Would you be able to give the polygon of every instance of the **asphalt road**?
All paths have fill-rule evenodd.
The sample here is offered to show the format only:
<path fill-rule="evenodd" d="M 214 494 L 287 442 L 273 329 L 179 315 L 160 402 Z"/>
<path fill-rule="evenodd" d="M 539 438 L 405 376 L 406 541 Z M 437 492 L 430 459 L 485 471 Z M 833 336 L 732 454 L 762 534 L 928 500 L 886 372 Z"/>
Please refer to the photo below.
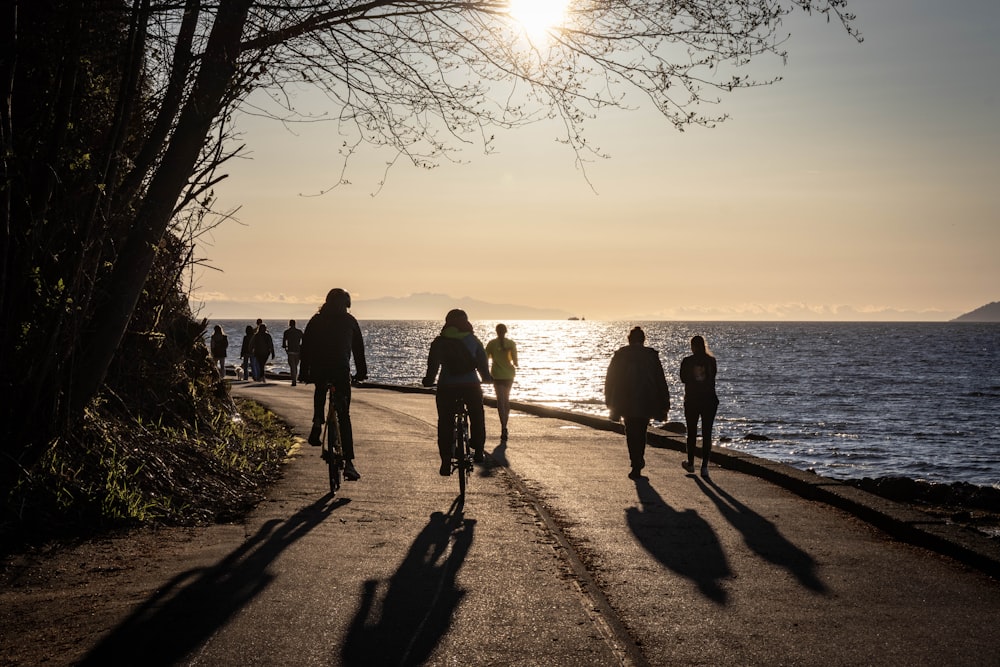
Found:
<path fill-rule="evenodd" d="M 565 420 L 513 413 L 508 443 L 499 443 L 496 412 L 487 407 L 489 461 L 472 478 L 464 508 L 456 508 L 457 479 L 439 477 L 432 396 L 364 388 L 354 390 L 352 408 L 360 482 L 349 482 L 331 498 L 318 449 L 304 444 L 293 453 L 284 478 L 244 525 L 213 534 L 213 545 L 191 543 L 189 553 L 178 553 L 155 592 L 90 651 L 84 664 L 190 665 L 1000 665 L 1000 582 L 953 559 L 897 540 L 843 510 L 803 498 L 757 476 L 714 466 L 708 479 L 683 472 L 680 452 L 649 447 L 645 479 L 630 480 L 624 436 Z M 310 425 L 312 386 L 235 384 L 234 393 L 262 401 L 305 435 Z"/>

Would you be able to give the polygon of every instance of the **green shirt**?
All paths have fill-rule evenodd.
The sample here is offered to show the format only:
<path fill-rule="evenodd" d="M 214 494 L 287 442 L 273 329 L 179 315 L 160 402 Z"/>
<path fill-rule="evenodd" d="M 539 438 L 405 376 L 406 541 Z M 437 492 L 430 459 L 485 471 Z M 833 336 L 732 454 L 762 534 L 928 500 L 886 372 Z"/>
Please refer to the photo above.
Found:
<path fill-rule="evenodd" d="M 492 362 L 491 373 L 495 380 L 512 380 L 515 376 L 515 369 L 518 364 L 516 346 L 515 342 L 507 338 L 501 339 L 497 338 L 490 341 L 486 346 L 485 350 Z"/>

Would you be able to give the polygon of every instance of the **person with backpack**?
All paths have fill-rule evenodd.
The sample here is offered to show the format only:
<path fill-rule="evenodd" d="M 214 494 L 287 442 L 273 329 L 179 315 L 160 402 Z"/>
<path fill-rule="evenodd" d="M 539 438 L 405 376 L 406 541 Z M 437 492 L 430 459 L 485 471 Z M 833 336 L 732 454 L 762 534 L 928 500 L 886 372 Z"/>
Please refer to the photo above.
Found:
<path fill-rule="evenodd" d="M 699 418 L 702 425 L 702 452 L 701 475 L 706 478 L 709 473 L 709 463 L 712 444 L 712 431 L 719 404 L 715 387 L 717 372 L 717 361 L 709 350 L 704 337 L 697 335 L 690 340 L 692 355 L 683 358 L 680 367 L 680 378 L 685 387 L 684 408 L 686 427 L 686 446 L 687 460 L 682 463 L 682 467 L 690 473 L 694 473 L 694 462 Z"/>
<path fill-rule="evenodd" d="M 438 417 L 437 440 L 441 462 L 439 473 L 443 476 L 450 476 L 453 438 L 452 428 L 457 406 L 463 405 L 469 415 L 470 443 L 474 451 L 474 461 L 480 463 L 484 461 L 485 431 L 485 416 L 481 383 L 493 381 L 488 365 L 487 356 L 483 345 L 473 332 L 473 328 L 464 310 L 454 309 L 447 313 L 444 325 L 440 333 L 432 342 L 429 350 L 426 373 L 422 381 L 423 386 L 430 387 L 437 383 L 436 404 Z"/>
<path fill-rule="evenodd" d="M 670 394 L 658 350 L 644 346 L 645 332 L 637 325 L 628 334 L 628 344 L 615 352 L 608 369 L 605 384 L 605 400 L 610 412 L 611 420 L 617 422 L 624 418 L 626 440 L 632 469 L 628 477 L 634 480 L 642 478 L 641 471 L 645 466 L 644 456 L 647 430 L 651 419 L 667 420 L 670 406 Z"/>

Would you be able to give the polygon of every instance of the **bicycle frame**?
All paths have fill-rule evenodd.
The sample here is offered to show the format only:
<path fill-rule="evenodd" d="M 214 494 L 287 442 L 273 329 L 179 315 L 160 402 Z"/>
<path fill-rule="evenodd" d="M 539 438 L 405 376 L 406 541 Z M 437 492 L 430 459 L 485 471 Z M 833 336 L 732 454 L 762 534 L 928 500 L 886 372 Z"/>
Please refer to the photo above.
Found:
<path fill-rule="evenodd" d="M 458 472 L 460 492 L 460 496 L 464 499 L 468 478 L 473 468 L 473 454 L 470 443 L 468 414 L 464 403 L 459 402 L 455 407 L 453 434 L 452 464 L 452 472 Z"/>

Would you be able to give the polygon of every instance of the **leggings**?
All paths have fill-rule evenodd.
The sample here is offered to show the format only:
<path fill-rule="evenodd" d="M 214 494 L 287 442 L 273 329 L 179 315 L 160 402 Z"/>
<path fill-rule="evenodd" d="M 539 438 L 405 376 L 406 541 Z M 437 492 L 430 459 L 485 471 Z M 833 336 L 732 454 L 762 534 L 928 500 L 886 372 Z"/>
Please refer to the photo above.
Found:
<path fill-rule="evenodd" d="M 702 426 L 703 463 L 709 462 L 712 440 L 712 430 L 719 403 L 717 396 L 695 401 L 685 400 L 684 409 L 686 423 L 687 439 L 686 445 L 688 461 L 693 465 L 697 440 L 697 428 L 700 417 Z"/>

